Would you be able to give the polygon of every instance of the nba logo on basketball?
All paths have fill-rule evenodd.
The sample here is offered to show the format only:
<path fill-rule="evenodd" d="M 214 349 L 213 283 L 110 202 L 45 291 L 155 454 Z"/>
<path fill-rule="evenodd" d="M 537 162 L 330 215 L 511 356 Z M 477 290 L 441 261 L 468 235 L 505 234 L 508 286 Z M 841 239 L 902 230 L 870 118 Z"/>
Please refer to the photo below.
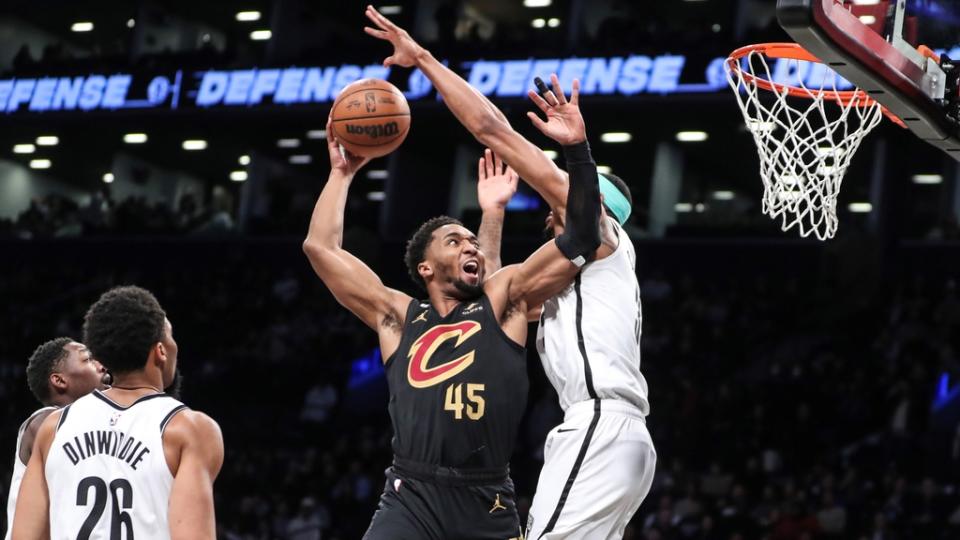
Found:
<path fill-rule="evenodd" d="M 369 113 L 376 111 L 376 97 L 374 92 L 369 92 L 365 94 L 365 98 L 366 110 Z"/>

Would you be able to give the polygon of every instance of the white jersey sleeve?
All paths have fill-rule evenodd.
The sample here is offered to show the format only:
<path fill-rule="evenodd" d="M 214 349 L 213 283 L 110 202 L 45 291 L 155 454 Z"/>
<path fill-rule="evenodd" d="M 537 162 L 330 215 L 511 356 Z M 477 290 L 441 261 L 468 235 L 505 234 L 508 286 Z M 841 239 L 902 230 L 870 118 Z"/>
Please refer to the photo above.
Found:
<path fill-rule="evenodd" d="M 64 408 L 46 463 L 45 474 L 50 497 L 50 519 L 51 540 L 65 540 L 119 537 L 141 540 L 169 539 L 168 508 L 173 479 L 163 451 L 162 435 L 166 426 L 176 413 L 186 408 L 182 403 L 164 394 L 153 394 L 142 397 L 128 407 L 120 406 L 98 390 Z"/>
<path fill-rule="evenodd" d="M 647 384 L 640 370 L 640 342 L 642 318 L 639 284 L 636 275 L 636 255 L 632 242 L 622 228 L 610 219 L 619 237 L 619 246 L 610 256 L 585 265 L 572 284 L 559 294 L 544 303 L 537 334 L 537 347 L 546 375 L 558 393 L 560 404 L 565 412 L 571 404 L 591 399 L 620 399 L 635 406 L 644 415 L 649 414 L 648 391 Z"/>
<path fill-rule="evenodd" d="M 10 540 L 12 535 L 13 521 L 20 487 L 27 465 L 20 460 L 21 447 L 23 440 L 23 435 L 27 427 L 40 413 L 56 411 L 57 407 L 50 406 L 39 409 L 30 415 L 21 425 L 18 431 L 17 440 L 15 450 L 13 471 L 8 492 L 7 509 L 7 530 L 3 540 Z"/>

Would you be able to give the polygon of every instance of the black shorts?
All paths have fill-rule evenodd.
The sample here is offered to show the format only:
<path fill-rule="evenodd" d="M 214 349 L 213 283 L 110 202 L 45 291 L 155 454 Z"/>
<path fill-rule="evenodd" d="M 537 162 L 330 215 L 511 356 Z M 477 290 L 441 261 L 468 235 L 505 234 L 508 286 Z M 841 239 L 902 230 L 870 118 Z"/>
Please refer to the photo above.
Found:
<path fill-rule="evenodd" d="M 424 474 L 423 470 L 413 471 L 396 465 L 386 470 L 386 484 L 377 509 L 363 539 L 368 540 L 512 540 L 521 538 L 521 530 L 516 506 L 513 482 L 505 471 L 495 478 L 469 479 L 443 474 Z"/>

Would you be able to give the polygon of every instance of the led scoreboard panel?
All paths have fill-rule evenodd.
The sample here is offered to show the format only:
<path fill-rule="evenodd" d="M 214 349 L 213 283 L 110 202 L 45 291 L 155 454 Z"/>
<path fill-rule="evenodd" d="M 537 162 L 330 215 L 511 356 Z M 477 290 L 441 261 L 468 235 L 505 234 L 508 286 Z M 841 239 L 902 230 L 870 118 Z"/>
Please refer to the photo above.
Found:
<path fill-rule="evenodd" d="M 136 110 L 193 110 L 313 105 L 330 103 L 344 86 L 361 78 L 389 79 L 403 89 L 408 100 L 414 102 L 437 98 L 431 84 L 419 70 L 394 72 L 379 65 L 346 65 L 315 67 L 255 68 L 234 70 L 176 71 L 148 74 L 116 73 L 0 79 L 0 112 L 11 115 L 65 112 Z M 581 93 L 585 95 L 629 96 L 711 93 L 728 91 L 722 57 L 709 59 L 665 54 L 656 56 L 637 55 L 604 57 L 552 59 L 478 60 L 459 63 L 453 67 L 482 93 L 492 98 L 523 98 L 537 76 L 548 78 L 551 73 L 557 73 L 563 86 L 569 89 L 574 78 L 581 79 Z M 771 65 L 773 80 L 794 85 L 801 81 L 819 81 L 824 75 L 822 65 L 801 64 L 798 69 L 783 60 Z M 953 58 L 960 57 L 960 46 L 956 47 L 946 52 Z M 840 80 L 838 89 L 851 88 L 850 83 Z"/>

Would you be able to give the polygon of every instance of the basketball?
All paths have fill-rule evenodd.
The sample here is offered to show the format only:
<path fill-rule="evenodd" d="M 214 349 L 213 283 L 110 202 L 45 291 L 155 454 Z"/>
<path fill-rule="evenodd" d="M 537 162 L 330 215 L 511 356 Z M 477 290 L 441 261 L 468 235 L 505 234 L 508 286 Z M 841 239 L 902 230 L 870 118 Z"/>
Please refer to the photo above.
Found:
<path fill-rule="evenodd" d="M 402 93 L 389 82 L 378 79 L 362 79 L 350 84 L 343 89 L 334 102 L 331 116 L 332 128 L 337 139 L 350 153 L 371 158 L 381 157 L 390 153 L 400 146 L 409 131 L 410 121 L 410 113 L 408 104 Z"/>

